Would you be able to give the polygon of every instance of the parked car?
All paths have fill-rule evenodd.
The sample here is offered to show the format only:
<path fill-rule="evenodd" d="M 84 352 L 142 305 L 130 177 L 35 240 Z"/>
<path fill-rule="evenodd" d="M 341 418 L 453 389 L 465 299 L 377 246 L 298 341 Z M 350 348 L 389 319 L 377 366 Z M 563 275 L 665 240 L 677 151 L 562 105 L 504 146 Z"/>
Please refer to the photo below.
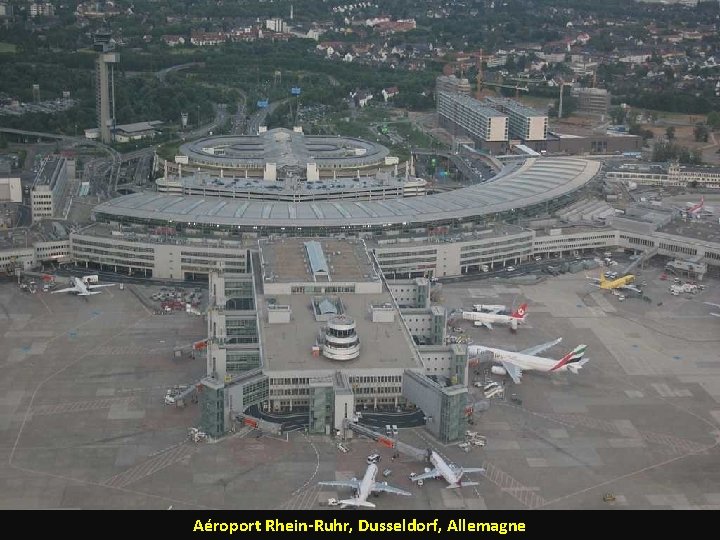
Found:
<path fill-rule="evenodd" d="M 381 457 L 379 453 L 371 453 L 367 458 L 367 463 L 370 464 L 377 464 L 380 460 L 381 462 Z"/>

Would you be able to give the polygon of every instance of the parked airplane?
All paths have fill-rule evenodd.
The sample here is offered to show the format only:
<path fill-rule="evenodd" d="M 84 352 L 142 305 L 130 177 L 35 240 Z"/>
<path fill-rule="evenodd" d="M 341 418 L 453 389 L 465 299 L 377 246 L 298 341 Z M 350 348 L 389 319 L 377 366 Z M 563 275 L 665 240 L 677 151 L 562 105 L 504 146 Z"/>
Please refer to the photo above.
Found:
<path fill-rule="evenodd" d="M 631 274 L 626 275 L 615 279 L 609 280 L 601 273 L 600 278 L 587 278 L 593 281 L 593 285 L 602 289 L 607 290 L 619 289 L 632 291 L 641 294 L 642 290 L 631 283 L 635 280 L 635 276 Z"/>
<path fill-rule="evenodd" d="M 468 357 L 475 357 L 486 351 L 493 353 L 493 361 L 501 365 L 491 367 L 491 372 L 498 375 L 509 375 L 517 385 L 521 382 L 523 370 L 532 370 L 550 372 L 569 371 L 575 375 L 588 362 L 589 358 L 583 358 L 587 346 L 581 344 L 558 360 L 536 356 L 542 352 L 561 342 L 562 337 L 550 342 L 518 352 L 509 351 L 476 345 L 468 345 Z"/>
<path fill-rule="evenodd" d="M 509 325 L 512 330 L 516 330 L 519 324 L 524 323 L 527 315 L 527 309 L 528 305 L 525 302 L 509 315 L 492 312 L 483 312 L 475 311 L 462 313 L 462 318 L 466 320 L 473 320 L 475 326 L 484 326 L 492 331 L 492 323 L 503 324 Z"/>
<path fill-rule="evenodd" d="M 706 207 L 704 201 L 704 196 L 701 196 L 699 203 L 686 203 L 686 207 L 683 211 L 690 217 L 699 218 L 704 215 L 710 215 L 714 213 L 714 208 Z"/>
<path fill-rule="evenodd" d="M 100 294 L 100 291 L 90 291 L 93 289 L 113 286 L 116 284 L 104 284 L 100 285 L 87 283 L 83 278 L 72 277 L 71 279 L 72 287 L 52 291 L 52 294 L 67 292 L 76 294 L 79 296 L 86 296 Z"/>
<path fill-rule="evenodd" d="M 707 302 L 703 302 L 706 304 L 710 306 L 720 308 L 720 304 L 718 304 Z M 717 317 L 720 317 L 720 313 L 711 312 L 710 315 Z"/>
<path fill-rule="evenodd" d="M 429 450 L 429 459 L 434 468 L 424 473 L 412 477 L 411 480 L 415 482 L 422 480 L 441 477 L 445 479 L 448 484 L 447 489 L 478 485 L 480 483 L 472 481 L 463 482 L 462 478 L 465 473 L 484 473 L 486 469 L 480 468 L 464 468 L 449 464 L 435 451 Z"/>
<path fill-rule="evenodd" d="M 320 482 L 317 484 L 326 486 L 349 487 L 354 490 L 354 497 L 350 499 L 340 500 L 339 502 L 342 508 L 349 506 L 375 508 L 375 504 L 366 501 L 368 497 L 372 492 L 384 492 L 407 496 L 413 495 L 406 491 L 388 485 L 387 482 L 376 482 L 375 479 L 378 469 L 377 464 L 371 463 L 368 466 L 362 480 L 354 479 L 342 481 L 330 481 Z"/>

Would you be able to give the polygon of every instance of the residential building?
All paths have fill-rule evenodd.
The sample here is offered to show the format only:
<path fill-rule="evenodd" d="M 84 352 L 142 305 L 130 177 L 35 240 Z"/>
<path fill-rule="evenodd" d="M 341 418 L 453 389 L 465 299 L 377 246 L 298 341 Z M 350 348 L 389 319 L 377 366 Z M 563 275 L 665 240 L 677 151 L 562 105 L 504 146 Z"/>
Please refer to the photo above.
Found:
<path fill-rule="evenodd" d="M 440 125 L 449 129 L 454 135 L 461 134 L 472 138 L 479 146 L 486 147 L 492 146 L 497 149 L 505 148 L 508 140 L 508 116 L 490 107 L 484 106 L 481 102 L 463 94 L 454 94 L 441 91 L 438 95 L 437 108 Z"/>

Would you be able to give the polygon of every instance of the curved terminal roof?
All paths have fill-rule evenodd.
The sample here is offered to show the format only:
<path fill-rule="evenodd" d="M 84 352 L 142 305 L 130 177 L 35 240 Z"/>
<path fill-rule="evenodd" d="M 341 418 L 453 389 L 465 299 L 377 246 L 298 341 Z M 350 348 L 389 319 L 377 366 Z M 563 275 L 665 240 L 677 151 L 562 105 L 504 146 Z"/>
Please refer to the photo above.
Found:
<path fill-rule="evenodd" d="M 111 218 L 132 218 L 140 220 L 243 227 L 356 227 L 431 222 L 461 219 L 519 209 L 552 200 L 584 187 L 600 170 L 600 162 L 577 158 L 528 158 L 521 166 L 505 174 L 500 174 L 488 182 L 437 194 L 377 201 L 299 202 L 264 201 L 177 195 L 148 192 L 123 196 L 101 204 L 94 209 L 95 214 Z"/>
<path fill-rule="evenodd" d="M 303 169 L 310 163 L 316 163 L 319 169 L 348 168 L 373 166 L 383 162 L 389 151 L 386 147 L 366 140 L 347 137 L 312 136 L 282 128 L 276 128 L 260 134 L 244 136 L 239 135 L 206 137 L 181 145 L 179 153 L 188 157 L 189 164 L 228 169 L 263 169 L 266 163 L 275 163 L 279 169 L 286 167 L 298 167 Z"/>

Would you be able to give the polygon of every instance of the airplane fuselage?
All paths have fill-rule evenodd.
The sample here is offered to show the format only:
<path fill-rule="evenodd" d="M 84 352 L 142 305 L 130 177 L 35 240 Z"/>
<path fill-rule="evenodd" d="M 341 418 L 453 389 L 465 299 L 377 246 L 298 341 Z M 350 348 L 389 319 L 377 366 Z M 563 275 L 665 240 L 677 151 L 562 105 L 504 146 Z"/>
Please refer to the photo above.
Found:
<path fill-rule="evenodd" d="M 491 313 L 473 312 L 466 312 L 462 315 L 465 319 L 483 323 L 510 324 L 514 318 L 509 315 Z M 520 322 L 522 319 L 516 319 Z M 465 316 L 467 313 L 467 317 Z"/>
<path fill-rule="evenodd" d="M 468 351 L 468 357 L 477 356 L 480 352 L 489 351 L 493 353 L 493 361 L 498 362 L 506 361 L 515 365 L 524 371 L 550 371 L 553 367 L 557 365 L 558 361 L 535 356 L 492 348 L 479 346 L 469 346 Z M 568 369 L 567 364 L 554 369 L 554 371 L 565 371 Z"/>
<path fill-rule="evenodd" d="M 80 279 L 76 277 L 72 277 L 73 284 L 76 288 L 78 294 L 85 293 L 85 294 L 89 292 L 85 283 L 85 282 Z"/>
<path fill-rule="evenodd" d="M 430 461 L 432 465 L 436 468 L 438 472 L 449 484 L 454 485 L 458 484 L 460 480 L 461 475 L 452 470 L 442 457 L 438 455 L 434 450 L 430 457 Z"/>
<path fill-rule="evenodd" d="M 360 483 L 359 489 L 357 495 L 357 499 L 360 501 L 365 502 L 369 496 L 372 488 L 375 483 L 376 473 L 377 475 L 378 468 L 376 464 L 369 464 L 363 477 Z"/>
<path fill-rule="evenodd" d="M 634 275 L 628 275 L 611 281 L 605 280 L 600 282 L 600 287 L 604 289 L 613 289 L 623 287 L 629 285 L 633 283 L 635 279 Z"/>

